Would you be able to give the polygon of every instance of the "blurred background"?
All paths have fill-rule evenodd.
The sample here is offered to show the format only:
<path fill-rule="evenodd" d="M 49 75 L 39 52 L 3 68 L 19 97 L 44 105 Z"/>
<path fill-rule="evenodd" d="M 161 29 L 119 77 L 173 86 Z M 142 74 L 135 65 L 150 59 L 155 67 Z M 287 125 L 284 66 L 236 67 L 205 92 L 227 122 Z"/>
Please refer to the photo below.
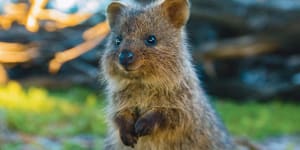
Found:
<path fill-rule="evenodd" d="M 105 19 L 105 9 L 111 0 L 4 0 L 0 0 L 0 150 L 92 150 L 101 150 L 106 130 L 104 110 L 105 102 L 103 87 L 99 81 L 99 67 L 98 63 L 105 44 L 105 38 L 109 32 L 109 28 Z M 259 144 L 267 150 L 300 150 L 300 4 L 300 0 L 191 0 L 192 4 L 190 20 L 187 29 L 195 66 L 202 81 L 202 85 L 207 92 L 231 134 L 238 139 L 245 138 Z M 137 0 L 145 5 L 149 0 Z"/>

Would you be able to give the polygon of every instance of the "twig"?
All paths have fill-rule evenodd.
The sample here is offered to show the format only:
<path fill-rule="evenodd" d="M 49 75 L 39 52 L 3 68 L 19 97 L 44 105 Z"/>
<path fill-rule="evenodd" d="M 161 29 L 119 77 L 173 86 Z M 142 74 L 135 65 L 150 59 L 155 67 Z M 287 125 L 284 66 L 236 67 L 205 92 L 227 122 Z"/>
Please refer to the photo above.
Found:
<path fill-rule="evenodd" d="M 26 44 L 12 43 L 0 42 L 0 63 L 22 63 L 27 62 L 31 60 L 39 55 L 38 48 L 38 47 L 36 44 L 32 43 L 25 45 Z"/>
<path fill-rule="evenodd" d="M 91 39 L 90 39 L 79 45 L 70 49 L 66 50 L 62 52 L 59 52 L 55 54 L 55 58 L 50 61 L 49 66 L 49 72 L 53 73 L 57 73 L 63 64 L 78 57 L 84 53 L 85 53 L 88 51 L 89 51 L 98 45 L 106 36 L 109 32 L 110 31 L 107 22 L 103 24 L 102 23 L 103 32 L 97 33 L 96 31 L 93 33 L 96 33 L 93 37 L 96 37 Z M 93 28 L 96 29 L 98 28 Z"/>

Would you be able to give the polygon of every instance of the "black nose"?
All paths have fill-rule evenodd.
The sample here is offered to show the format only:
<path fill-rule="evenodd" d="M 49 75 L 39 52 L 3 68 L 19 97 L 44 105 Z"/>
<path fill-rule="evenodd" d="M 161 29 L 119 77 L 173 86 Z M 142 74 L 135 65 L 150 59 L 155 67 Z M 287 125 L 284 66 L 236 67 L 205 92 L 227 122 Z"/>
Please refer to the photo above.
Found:
<path fill-rule="evenodd" d="M 134 62 L 134 53 L 128 50 L 123 50 L 119 55 L 119 63 L 124 66 L 126 67 L 130 64 Z"/>

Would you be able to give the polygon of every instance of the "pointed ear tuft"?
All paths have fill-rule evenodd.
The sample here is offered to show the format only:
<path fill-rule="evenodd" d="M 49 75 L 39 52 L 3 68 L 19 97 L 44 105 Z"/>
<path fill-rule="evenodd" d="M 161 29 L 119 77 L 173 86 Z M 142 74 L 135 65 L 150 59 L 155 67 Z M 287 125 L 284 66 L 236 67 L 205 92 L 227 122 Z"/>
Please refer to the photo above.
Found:
<path fill-rule="evenodd" d="M 186 24 L 189 18 L 190 12 L 189 8 L 190 6 L 189 1 L 187 0 L 165 0 L 162 4 L 162 9 L 167 16 L 169 20 L 176 28 L 180 28 Z"/>
<path fill-rule="evenodd" d="M 107 17 L 110 27 L 111 27 L 115 26 L 122 12 L 122 9 L 123 11 L 126 7 L 126 5 L 120 2 L 113 2 L 107 7 L 106 14 L 107 12 Z"/>

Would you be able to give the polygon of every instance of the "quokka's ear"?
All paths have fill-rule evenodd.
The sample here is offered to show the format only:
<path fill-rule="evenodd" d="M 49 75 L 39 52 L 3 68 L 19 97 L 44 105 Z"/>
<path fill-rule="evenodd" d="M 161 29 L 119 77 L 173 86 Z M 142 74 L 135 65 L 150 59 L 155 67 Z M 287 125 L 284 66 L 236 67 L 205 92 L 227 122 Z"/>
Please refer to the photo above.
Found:
<path fill-rule="evenodd" d="M 120 2 L 113 2 L 107 7 L 106 14 L 107 12 L 107 17 L 110 27 L 114 27 L 118 21 L 120 16 L 122 12 L 122 10 L 124 10 L 127 6 L 124 4 Z"/>
<path fill-rule="evenodd" d="M 164 0 L 164 1 L 161 6 L 164 12 L 164 14 L 166 14 L 169 20 L 175 27 L 179 28 L 185 25 L 187 22 L 189 18 L 190 13 L 189 6 L 190 8 L 189 0 Z"/>

